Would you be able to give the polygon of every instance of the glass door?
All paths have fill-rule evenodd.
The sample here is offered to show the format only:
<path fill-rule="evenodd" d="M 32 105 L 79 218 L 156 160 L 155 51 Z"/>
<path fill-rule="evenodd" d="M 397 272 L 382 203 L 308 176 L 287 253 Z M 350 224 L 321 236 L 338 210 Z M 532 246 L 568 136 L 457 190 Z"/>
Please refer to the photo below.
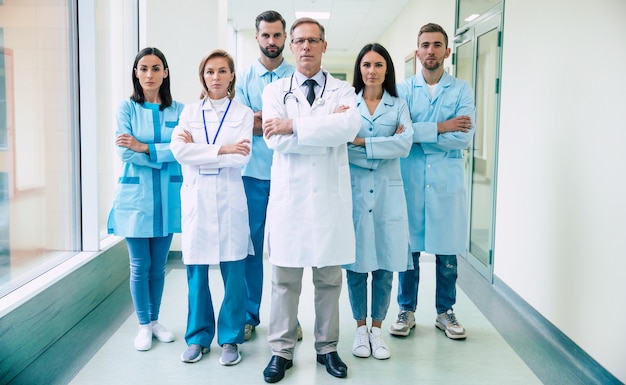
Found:
<path fill-rule="evenodd" d="M 467 260 L 488 280 L 492 282 L 493 262 L 493 247 L 495 215 L 495 200 L 499 98 L 501 23 L 501 11 L 479 20 L 456 37 L 456 76 L 471 83 L 475 92 L 476 108 L 476 129 L 473 144 L 467 152 L 466 163 L 466 174 L 468 178 L 469 225 L 469 240 Z"/>

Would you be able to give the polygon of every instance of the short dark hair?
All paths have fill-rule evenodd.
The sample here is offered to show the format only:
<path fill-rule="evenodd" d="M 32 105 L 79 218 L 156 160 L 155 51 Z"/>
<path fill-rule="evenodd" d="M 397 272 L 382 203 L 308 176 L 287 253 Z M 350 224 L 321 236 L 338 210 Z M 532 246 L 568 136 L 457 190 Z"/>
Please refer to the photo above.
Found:
<path fill-rule="evenodd" d="M 325 30 L 322 24 L 318 21 L 312 18 L 307 17 L 303 17 L 296 20 L 295 20 L 290 29 L 290 35 L 293 40 L 293 33 L 296 27 L 297 27 L 302 24 L 314 24 L 318 26 L 320 30 L 320 37 L 323 42 L 325 39 Z"/>
<path fill-rule="evenodd" d="M 360 69 L 360 65 L 363 58 L 368 52 L 373 51 L 381 55 L 385 60 L 387 67 L 387 71 L 382 85 L 384 90 L 386 90 L 391 96 L 398 97 L 396 86 L 395 73 L 393 62 L 389 53 L 383 46 L 377 43 L 372 43 L 364 46 L 358 55 L 355 62 L 353 80 L 353 86 L 357 94 L 365 87 Z"/>
<path fill-rule="evenodd" d="M 256 31 L 259 32 L 259 26 L 261 21 L 264 21 L 268 23 L 272 23 L 278 21 L 282 23 L 283 27 L 283 31 L 286 31 L 286 22 L 280 13 L 272 10 L 267 11 L 263 12 L 256 17 L 255 22 Z"/>
<path fill-rule="evenodd" d="M 138 52 L 135 58 L 131 74 L 133 85 L 133 92 L 130 98 L 134 101 L 141 104 L 145 103 L 145 96 L 141 85 L 136 75 L 137 66 L 139 61 L 145 56 L 150 55 L 155 55 L 162 61 L 164 70 L 169 69 L 165 56 L 159 49 L 152 47 L 147 47 Z M 168 76 L 164 78 L 159 90 L 159 94 L 161 101 L 159 109 L 163 110 L 171 105 L 173 100 L 171 95 L 170 86 L 170 75 L 168 72 Z"/>
<path fill-rule="evenodd" d="M 234 98 L 235 92 L 236 75 L 235 74 L 235 65 L 233 57 L 227 52 L 221 49 L 215 49 L 202 59 L 199 66 L 199 76 L 203 91 L 201 93 L 200 98 L 203 99 L 209 96 L 209 92 L 208 88 L 204 79 L 204 69 L 207 62 L 211 59 L 220 57 L 226 59 L 229 69 L 233 74 L 233 79 L 229 86 L 228 91 L 228 98 L 232 100 Z"/>
<path fill-rule="evenodd" d="M 419 32 L 418 35 L 418 43 L 419 41 L 419 37 L 424 33 L 428 33 L 439 32 L 443 34 L 445 42 L 445 48 L 448 48 L 448 36 L 444 29 L 439 25 L 434 23 L 428 23 L 421 27 Z"/>

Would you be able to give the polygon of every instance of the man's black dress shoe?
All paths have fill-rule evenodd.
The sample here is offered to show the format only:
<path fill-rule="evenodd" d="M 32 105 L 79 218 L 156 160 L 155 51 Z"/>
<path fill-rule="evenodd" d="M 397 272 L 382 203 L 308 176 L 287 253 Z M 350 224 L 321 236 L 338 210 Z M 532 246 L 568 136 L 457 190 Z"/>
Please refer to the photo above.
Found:
<path fill-rule="evenodd" d="M 347 375 L 347 371 L 348 369 L 346 365 L 341 359 L 336 351 L 323 354 L 317 354 L 317 362 L 325 365 L 328 373 L 335 377 L 341 378 L 345 378 Z"/>
<path fill-rule="evenodd" d="M 292 367 L 293 361 L 282 357 L 277 355 L 273 355 L 263 373 L 265 381 L 269 383 L 275 383 L 283 379 L 286 370 Z"/>

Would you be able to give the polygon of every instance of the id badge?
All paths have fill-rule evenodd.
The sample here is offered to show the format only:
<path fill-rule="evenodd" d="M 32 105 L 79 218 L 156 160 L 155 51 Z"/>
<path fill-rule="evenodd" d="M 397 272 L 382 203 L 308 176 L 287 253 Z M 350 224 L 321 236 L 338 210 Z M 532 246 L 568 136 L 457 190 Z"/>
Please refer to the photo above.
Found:
<path fill-rule="evenodd" d="M 199 168 L 199 174 L 202 175 L 219 175 L 220 171 L 220 168 L 201 168 L 203 167 Z"/>

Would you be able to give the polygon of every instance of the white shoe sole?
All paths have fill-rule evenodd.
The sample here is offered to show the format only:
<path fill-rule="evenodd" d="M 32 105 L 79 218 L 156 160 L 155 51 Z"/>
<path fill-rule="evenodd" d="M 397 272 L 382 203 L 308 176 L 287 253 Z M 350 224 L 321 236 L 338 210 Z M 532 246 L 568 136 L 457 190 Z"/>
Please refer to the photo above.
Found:
<path fill-rule="evenodd" d="M 393 328 L 393 326 L 390 327 L 389 332 L 391 335 L 400 336 L 408 336 L 413 328 L 415 328 L 416 324 L 417 323 L 413 322 L 409 324 L 408 330 L 398 330 Z"/>
<path fill-rule="evenodd" d="M 451 339 L 455 340 L 460 339 L 464 339 L 468 336 L 466 332 L 462 334 L 454 334 L 449 332 L 444 325 L 438 322 L 436 322 L 435 326 L 439 329 L 445 332 L 446 336 Z"/>
<path fill-rule="evenodd" d="M 356 351 L 358 350 L 353 350 L 352 353 L 355 356 L 361 358 L 367 358 L 371 355 L 371 351 L 367 351 L 367 353 L 363 353 Z"/>
<path fill-rule="evenodd" d="M 185 359 L 184 356 L 184 351 L 181 355 L 180 358 L 182 362 L 187 363 L 194 363 L 199 361 L 205 353 L 206 354 L 209 350 L 206 348 L 202 348 L 200 352 L 196 358 L 192 359 Z"/>
<path fill-rule="evenodd" d="M 221 365 L 226 366 L 232 366 L 238 364 L 241 360 L 241 356 L 239 353 L 238 356 L 236 360 L 231 362 L 226 362 L 222 361 L 222 359 L 220 356 L 219 362 Z"/>

